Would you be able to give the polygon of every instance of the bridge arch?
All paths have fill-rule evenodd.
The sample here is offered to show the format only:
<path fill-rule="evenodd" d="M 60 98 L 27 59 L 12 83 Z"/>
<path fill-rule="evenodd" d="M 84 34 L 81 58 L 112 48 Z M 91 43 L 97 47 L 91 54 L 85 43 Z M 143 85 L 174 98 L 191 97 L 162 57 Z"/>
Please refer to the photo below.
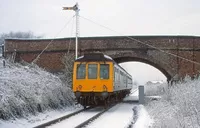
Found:
<path fill-rule="evenodd" d="M 114 61 L 118 63 L 118 64 L 121 63 L 133 61 L 137 62 L 141 62 L 152 66 L 154 67 L 163 73 L 166 77 L 168 82 L 172 79 L 172 77 L 167 71 L 167 70 L 162 67 L 158 64 L 154 62 L 147 59 L 137 57 L 125 56 L 121 56 L 123 57 L 118 57 L 114 58 Z"/>

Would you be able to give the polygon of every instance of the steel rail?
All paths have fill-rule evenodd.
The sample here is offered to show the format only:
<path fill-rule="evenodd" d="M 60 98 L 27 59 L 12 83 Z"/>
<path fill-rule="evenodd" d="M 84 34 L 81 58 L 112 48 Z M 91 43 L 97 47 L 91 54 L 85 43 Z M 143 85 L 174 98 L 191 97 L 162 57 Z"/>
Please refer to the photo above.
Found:
<path fill-rule="evenodd" d="M 51 125 L 61 121 L 69 118 L 75 115 L 77 115 L 77 114 L 89 109 L 93 108 L 91 107 L 87 107 L 89 108 L 79 110 L 79 111 L 74 112 L 69 114 L 56 119 L 50 121 L 39 125 L 32 128 L 44 128 Z"/>
<path fill-rule="evenodd" d="M 99 113 L 90 118 L 77 126 L 74 128 L 82 128 L 89 124 L 91 122 L 98 118 L 100 116 L 111 108 L 117 104 L 115 104 L 105 109 Z"/>

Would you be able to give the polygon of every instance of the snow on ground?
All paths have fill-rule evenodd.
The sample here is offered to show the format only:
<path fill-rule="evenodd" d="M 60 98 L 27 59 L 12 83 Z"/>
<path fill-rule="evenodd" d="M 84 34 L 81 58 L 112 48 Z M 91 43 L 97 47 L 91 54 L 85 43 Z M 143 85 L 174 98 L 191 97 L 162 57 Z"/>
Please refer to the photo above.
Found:
<path fill-rule="evenodd" d="M 153 121 L 148 114 L 144 106 L 142 105 L 140 105 L 136 102 L 134 101 L 138 101 L 138 90 L 136 90 L 129 96 L 125 98 L 124 97 L 123 103 L 118 104 L 109 110 L 104 114 L 97 119 L 88 126 L 86 127 L 91 128 L 121 128 L 128 127 L 132 121 L 134 123 L 136 124 L 133 124 L 133 128 L 147 128 L 151 126 Z M 134 109 L 136 109 L 137 112 L 135 114 L 133 110 Z M 137 116 L 137 118 L 133 117 L 136 116 Z M 135 121 L 134 119 L 136 119 L 136 123 Z"/>
<path fill-rule="evenodd" d="M 135 105 L 136 104 L 124 103 L 120 103 L 109 110 L 93 122 L 87 127 L 90 128 L 123 128 L 128 126 L 129 122 L 131 122 L 133 116 L 133 112 L 132 109 Z"/>
<path fill-rule="evenodd" d="M 152 126 L 153 122 L 153 120 L 149 115 L 146 109 L 143 105 L 139 105 L 137 110 L 138 112 L 138 117 L 134 125 L 133 124 L 133 128 L 148 128 Z"/>
<path fill-rule="evenodd" d="M 150 127 L 152 123 L 152 119 L 151 119 L 143 105 L 139 105 L 137 104 L 139 103 L 135 102 L 138 98 L 138 92 L 137 90 L 129 96 L 124 99 L 123 102 L 118 104 L 112 108 L 95 120 L 85 127 L 90 128 L 124 128 L 129 127 L 132 122 L 136 124 L 133 124 L 133 128 L 146 128 Z M 94 108 L 94 110 L 81 113 L 71 118 L 60 122 L 60 123 L 51 126 L 54 128 L 65 128 L 65 127 L 69 128 L 73 128 L 84 121 L 91 117 L 91 116 L 96 114 L 98 112 L 102 111 L 103 108 Z M 134 113 L 133 108 L 136 110 L 136 113 Z M 137 116 L 137 118 L 136 118 L 133 116 Z M 135 119 L 137 119 L 136 121 L 135 123 Z"/>
<path fill-rule="evenodd" d="M 30 115 L 25 118 L 21 118 L 13 119 L 6 121 L 0 120 L 0 128 L 29 128 L 34 127 L 41 124 L 55 119 L 71 113 L 79 110 L 83 108 L 82 106 L 77 106 L 77 108 L 72 107 L 56 110 L 52 110 L 46 111 L 42 113 L 38 113 L 37 115 L 32 116 Z"/>
<path fill-rule="evenodd" d="M 65 127 L 69 128 L 73 128 L 76 127 L 76 126 L 90 118 L 98 113 L 104 109 L 103 107 L 96 107 L 98 108 L 94 108 L 80 113 L 76 115 L 71 117 L 71 118 L 64 120 L 54 125 L 47 127 L 50 128 L 67 128 Z"/>

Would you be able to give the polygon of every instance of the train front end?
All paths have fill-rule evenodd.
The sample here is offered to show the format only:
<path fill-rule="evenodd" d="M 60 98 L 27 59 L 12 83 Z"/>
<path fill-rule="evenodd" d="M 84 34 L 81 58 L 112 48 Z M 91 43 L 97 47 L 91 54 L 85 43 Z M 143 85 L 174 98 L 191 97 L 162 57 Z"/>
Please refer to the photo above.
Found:
<path fill-rule="evenodd" d="M 84 107 L 89 106 L 101 104 L 104 104 L 105 99 L 108 97 L 109 93 L 113 92 L 113 63 L 111 58 L 106 57 L 102 54 L 98 53 L 93 53 L 91 54 L 87 54 L 79 58 L 74 62 L 73 75 L 73 92 L 74 92 L 77 99 L 78 103 L 82 104 Z"/>

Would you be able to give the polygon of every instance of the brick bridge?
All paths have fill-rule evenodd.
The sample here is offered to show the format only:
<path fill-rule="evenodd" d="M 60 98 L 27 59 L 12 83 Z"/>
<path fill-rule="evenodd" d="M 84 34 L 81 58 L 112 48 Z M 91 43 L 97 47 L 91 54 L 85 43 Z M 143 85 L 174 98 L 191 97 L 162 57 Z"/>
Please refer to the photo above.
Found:
<path fill-rule="evenodd" d="M 188 59 L 193 61 L 200 62 L 200 37 L 194 36 L 131 36 L 131 37 L 149 44 L 158 48 L 164 51 L 162 52 L 156 49 L 140 43 L 124 36 L 119 36 L 117 37 L 85 37 L 79 38 L 79 56 L 85 53 L 99 51 L 104 53 L 112 57 L 118 63 L 126 62 L 131 61 L 137 61 L 145 63 L 153 66 L 162 72 L 166 76 L 168 80 L 178 79 L 183 77 L 188 74 L 188 75 L 192 76 L 200 72 L 200 65 L 188 61 L 174 56 L 175 55 Z M 6 39 L 5 42 L 4 55 L 7 59 L 14 56 L 14 60 L 17 61 L 24 60 L 28 62 L 32 62 L 36 57 L 53 39 Z M 53 72 L 60 71 L 64 68 L 62 61 L 63 56 L 68 52 L 67 56 L 74 56 L 75 42 L 75 38 L 64 38 L 60 39 L 54 39 L 53 41 L 40 57 L 37 62 L 38 65 L 44 68 L 49 71 Z M 172 54 L 174 54 L 170 55 L 165 53 L 166 52 Z"/>

